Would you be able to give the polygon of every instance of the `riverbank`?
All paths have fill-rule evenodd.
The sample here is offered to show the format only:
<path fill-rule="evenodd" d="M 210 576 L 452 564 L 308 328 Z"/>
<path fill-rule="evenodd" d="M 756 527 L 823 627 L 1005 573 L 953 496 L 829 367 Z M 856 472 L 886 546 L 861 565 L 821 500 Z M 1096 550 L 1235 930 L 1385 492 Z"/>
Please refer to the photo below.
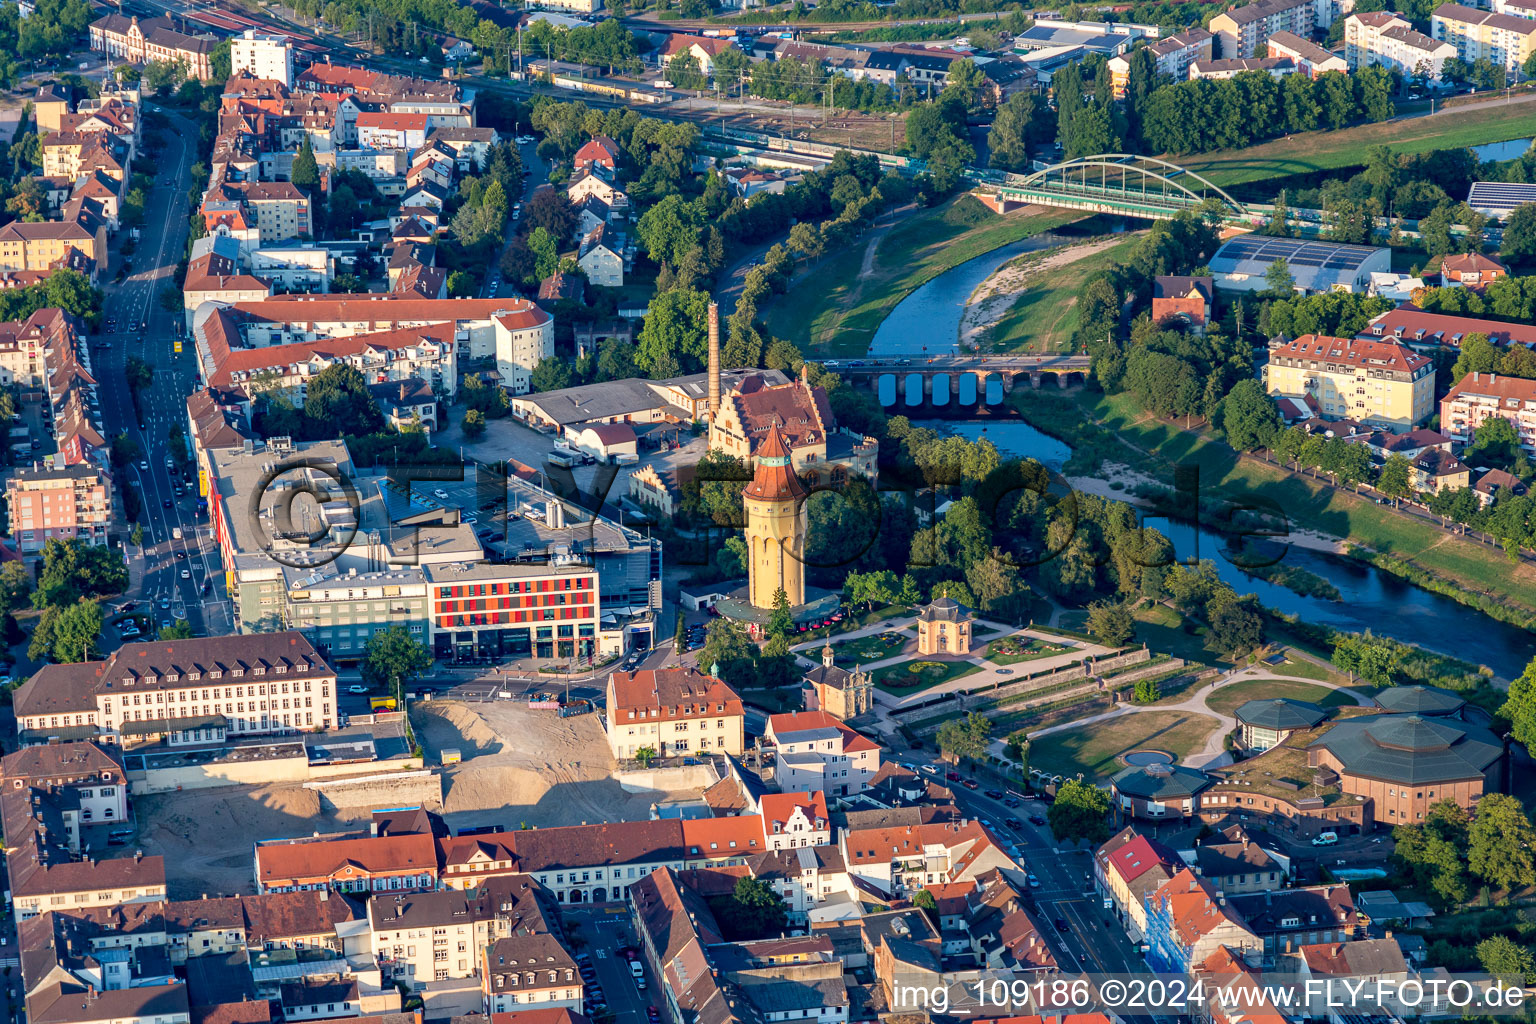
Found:
<path fill-rule="evenodd" d="M 1100 237 L 1045 252 L 1024 254 L 1000 268 L 973 292 L 961 320 L 960 348 L 975 351 L 1055 354 L 1070 351 L 1079 320 L 1077 308 L 1082 282 L 1089 276 L 1122 262 L 1145 231 Z"/>
<path fill-rule="evenodd" d="M 998 215 L 967 194 L 913 215 L 876 237 L 868 236 L 821 261 L 814 273 L 806 275 L 765 307 L 762 314 L 771 335 L 793 341 L 806 355 L 824 358 L 864 356 L 878 328 L 898 303 L 915 289 L 960 264 L 1011 243 L 1084 219 L 1082 213 L 1032 206 Z"/>
<path fill-rule="evenodd" d="M 1239 459 L 1231 449 L 1205 434 L 1183 430 L 1147 413 L 1128 397 L 1082 391 L 1069 393 L 1015 392 L 1011 400 L 1022 416 L 1036 428 L 1075 447 L 1068 474 L 1071 478 L 1092 477 L 1102 464 L 1121 463 L 1171 489 L 1175 465 L 1197 471 L 1201 521 L 1219 530 L 1222 520 L 1218 507 L 1238 506 L 1280 517 L 1295 535 L 1302 531 L 1314 537 L 1348 539 L 1356 549 L 1343 552 L 1357 562 L 1377 567 L 1505 623 L 1529 630 L 1536 625 L 1536 570 L 1524 563 L 1511 564 L 1501 551 L 1455 536 L 1428 523 L 1402 516 L 1363 497 L 1305 479 L 1264 463 Z M 1196 510 L 1192 499 L 1183 514 Z"/>

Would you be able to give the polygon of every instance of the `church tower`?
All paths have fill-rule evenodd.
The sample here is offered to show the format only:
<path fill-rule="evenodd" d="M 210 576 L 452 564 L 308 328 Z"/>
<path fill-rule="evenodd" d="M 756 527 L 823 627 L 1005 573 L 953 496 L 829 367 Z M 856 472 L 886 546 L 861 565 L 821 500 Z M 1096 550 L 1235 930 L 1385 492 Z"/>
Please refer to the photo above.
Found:
<path fill-rule="evenodd" d="M 806 530 L 805 491 L 792 466 L 791 451 L 775 424 L 758 449 L 754 477 L 744 490 L 743 499 L 746 519 L 745 540 L 749 555 L 749 601 L 754 608 L 771 609 L 775 591 L 782 587 L 792 608 L 806 603 L 803 560 Z"/>

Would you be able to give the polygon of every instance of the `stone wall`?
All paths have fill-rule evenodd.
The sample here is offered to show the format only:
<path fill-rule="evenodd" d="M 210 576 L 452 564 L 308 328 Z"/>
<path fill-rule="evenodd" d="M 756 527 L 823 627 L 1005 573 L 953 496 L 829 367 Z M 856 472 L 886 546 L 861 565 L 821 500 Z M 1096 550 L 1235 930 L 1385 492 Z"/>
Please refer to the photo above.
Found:
<path fill-rule="evenodd" d="M 443 803 L 441 775 L 428 770 L 373 775 L 352 779 L 335 779 L 305 783 L 305 788 L 316 791 L 320 795 L 322 808 L 333 813 L 366 808 L 421 806 L 431 810 L 441 810 Z"/>

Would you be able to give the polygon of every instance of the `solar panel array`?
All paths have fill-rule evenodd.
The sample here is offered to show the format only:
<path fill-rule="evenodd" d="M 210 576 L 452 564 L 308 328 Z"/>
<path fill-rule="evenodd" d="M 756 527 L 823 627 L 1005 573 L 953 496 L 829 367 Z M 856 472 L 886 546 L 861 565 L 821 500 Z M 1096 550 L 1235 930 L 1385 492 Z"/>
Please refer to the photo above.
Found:
<path fill-rule="evenodd" d="M 1220 248 L 1213 259 L 1248 260 L 1270 263 L 1283 259 L 1293 268 L 1316 268 L 1322 270 L 1355 270 L 1377 250 L 1370 247 L 1255 235 L 1243 235 L 1230 240 Z"/>
<path fill-rule="evenodd" d="M 1536 202 L 1536 183 L 1475 182 L 1471 186 L 1468 197 L 1468 205 L 1478 208 L 1497 210 L 1511 210 L 1515 207 L 1525 203 Z"/>

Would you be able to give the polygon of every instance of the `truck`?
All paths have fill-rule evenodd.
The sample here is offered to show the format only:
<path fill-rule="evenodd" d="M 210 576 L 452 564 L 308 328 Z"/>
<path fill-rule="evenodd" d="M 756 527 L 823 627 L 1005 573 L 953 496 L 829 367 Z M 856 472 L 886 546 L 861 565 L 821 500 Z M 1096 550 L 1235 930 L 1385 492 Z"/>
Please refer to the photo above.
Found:
<path fill-rule="evenodd" d="M 440 754 L 440 764 L 445 765 L 456 764 L 462 762 L 462 754 L 460 749 L 456 748 L 443 748 Z"/>
<path fill-rule="evenodd" d="M 571 468 L 579 464 L 580 460 L 579 455 L 560 451 L 552 451 L 546 457 L 546 462 L 551 465 L 562 468 Z"/>
<path fill-rule="evenodd" d="M 636 465 L 639 461 L 639 456 L 634 453 L 620 453 L 611 456 L 610 461 L 616 465 Z"/>

